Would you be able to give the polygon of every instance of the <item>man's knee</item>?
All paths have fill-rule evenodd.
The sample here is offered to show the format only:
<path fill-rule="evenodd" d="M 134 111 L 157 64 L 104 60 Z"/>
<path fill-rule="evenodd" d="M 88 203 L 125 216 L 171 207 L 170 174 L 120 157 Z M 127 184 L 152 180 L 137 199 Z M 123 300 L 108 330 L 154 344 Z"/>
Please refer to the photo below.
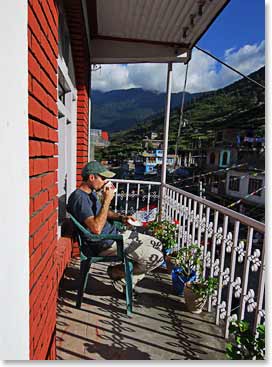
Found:
<path fill-rule="evenodd" d="M 158 250 L 154 248 L 153 248 L 148 251 L 147 252 L 144 261 L 148 271 L 152 270 L 156 268 L 162 264 L 164 260 L 163 258 L 163 254 Z"/>
<path fill-rule="evenodd" d="M 113 243 L 113 245 L 105 250 L 101 251 L 99 254 L 99 256 L 116 256 L 117 254 L 117 248 L 116 243 Z"/>

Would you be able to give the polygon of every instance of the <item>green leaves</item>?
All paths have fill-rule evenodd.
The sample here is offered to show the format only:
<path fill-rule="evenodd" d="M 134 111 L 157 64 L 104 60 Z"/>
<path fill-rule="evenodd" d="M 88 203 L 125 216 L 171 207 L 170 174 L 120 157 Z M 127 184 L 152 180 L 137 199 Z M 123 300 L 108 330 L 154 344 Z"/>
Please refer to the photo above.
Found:
<path fill-rule="evenodd" d="M 196 282 L 192 282 L 191 288 L 195 294 L 196 293 L 199 297 L 205 298 L 212 295 L 216 289 L 218 284 L 218 279 L 211 277 L 210 277 L 206 279 L 202 277 Z"/>
<path fill-rule="evenodd" d="M 257 330 L 257 334 L 253 335 L 250 329 L 250 325 L 247 321 L 241 320 L 243 321 L 234 321 L 230 323 L 229 330 L 230 334 L 234 340 L 226 344 L 226 354 L 229 359 L 236 360 L 263 360 L 265 357 L 265 325 L 258 325 Z"/>
<path fill-rule="evenodd" d="M 152 235 L 162 242 L 163 247 L 167 249 L 172 248 L 176 245 L 177 225 L 168 221 L 164 220 L 165 221 L 157 222 L 155 221 L 149 224 L 148 228 Z"/>
<path fill-rule="evenodd" d="M 200 247 L 197 245 L 194 244 L 187 246 L 180 249 L 177 254 L 176 259 L 176 264 L 183 269 L 183 274 L 188 277 L 191 274 L 192 270 L 201 269 L 202 267 L 202 251 Z"/>

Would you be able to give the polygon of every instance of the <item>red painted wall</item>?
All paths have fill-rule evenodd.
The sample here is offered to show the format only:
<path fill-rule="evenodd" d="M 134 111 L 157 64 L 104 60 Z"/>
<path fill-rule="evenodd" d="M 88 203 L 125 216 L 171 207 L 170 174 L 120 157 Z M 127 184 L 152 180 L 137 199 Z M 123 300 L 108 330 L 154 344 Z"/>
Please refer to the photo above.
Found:
<path fill-rule="evenodd" d="M 29 98 L 28 102 L 29 116 L 29 158 L 30 200 L 29 252 L 30 260 L 30 359 L 56 359 L 55 333 L 56 323 L 56 305 L 58 285 L 64 270 L 71 257 L 71 240 L 62 238 L 57 241 L 57 207 L 58 203 L 57 194 L 57 184 L 58 152 L 57 147 L 58 137 L 57 78 L 58 36 L 58 9 L 54 0 L 28 0 L 28 58 Z M 71 17 L 72 44 L 78 92 L 77 149 L 77 167 L 79 171 L 87 160 L 88 150 L 88 76 L 89 60 L 83 21 L 80 7 L 81 1 L 74 1 L 74 6 L 67 10 Z"/>
<path fill-rule="evenodd" d="M 28 3 L 28 49 L 29 89 L 29 144 L 30 208 L 29 248 L 30 266 L 30 359 L 45 359 L 54 333 L 56 321 L 56 295 L 57 287 L 55 267 L 55 254 L 57 243 L 57 171 L 58 162 L 57 155 L 58 124 L 57 115 L 57 67 L 58 45 L 58 12 L 53 0 L 43 1 L 33 0 Z"/>

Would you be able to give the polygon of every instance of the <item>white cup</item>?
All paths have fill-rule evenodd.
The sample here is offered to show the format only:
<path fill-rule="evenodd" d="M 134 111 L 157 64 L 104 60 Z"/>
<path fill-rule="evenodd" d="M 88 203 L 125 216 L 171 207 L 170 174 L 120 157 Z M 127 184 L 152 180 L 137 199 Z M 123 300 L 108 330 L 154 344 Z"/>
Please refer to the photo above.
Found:
<path fill-rule="evenodd" d="M 104 186 L 104 187 L 108 187 L 109 188 L 114 189 L 115 194 L 117 191 L 117 190 L 111 181 L 108 181 Z"/>

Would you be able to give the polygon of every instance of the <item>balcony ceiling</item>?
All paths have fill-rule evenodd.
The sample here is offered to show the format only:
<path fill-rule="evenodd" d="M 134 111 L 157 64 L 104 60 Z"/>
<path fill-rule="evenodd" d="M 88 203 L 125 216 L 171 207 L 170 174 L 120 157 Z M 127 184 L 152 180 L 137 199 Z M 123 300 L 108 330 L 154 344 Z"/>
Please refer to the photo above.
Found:
<path fill-rule="evenodd" d="M 110 0 L 86 0 L 91 42 L 91 62 L 96 64 L 111 63 L 163 62 L 187 62 L 190 58 L 190 51 L 230 0 Z M 181 58 L 176 56 L 184 54 Z"/>

